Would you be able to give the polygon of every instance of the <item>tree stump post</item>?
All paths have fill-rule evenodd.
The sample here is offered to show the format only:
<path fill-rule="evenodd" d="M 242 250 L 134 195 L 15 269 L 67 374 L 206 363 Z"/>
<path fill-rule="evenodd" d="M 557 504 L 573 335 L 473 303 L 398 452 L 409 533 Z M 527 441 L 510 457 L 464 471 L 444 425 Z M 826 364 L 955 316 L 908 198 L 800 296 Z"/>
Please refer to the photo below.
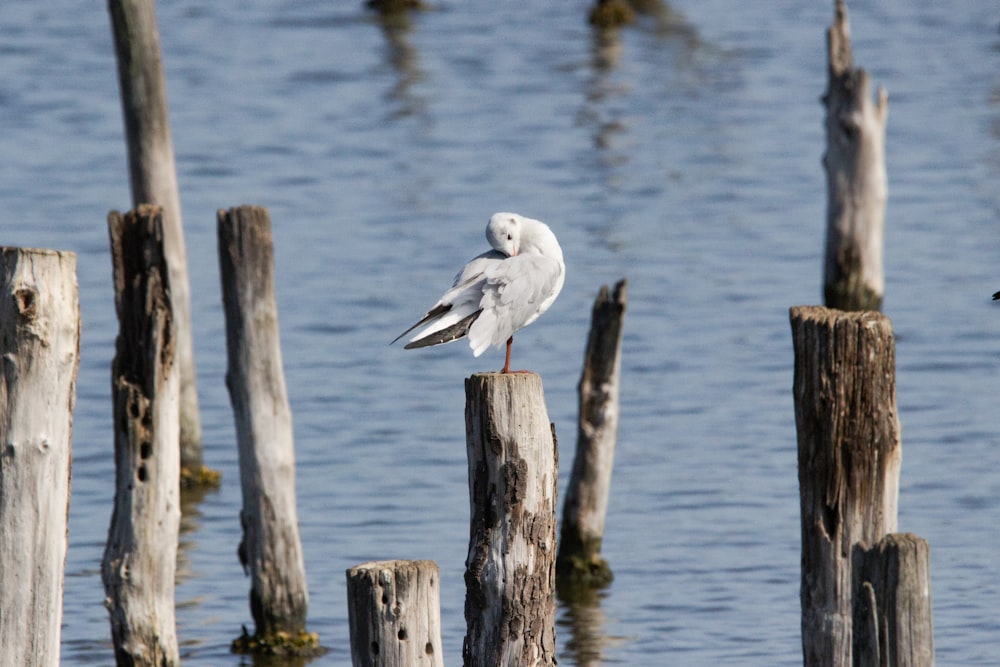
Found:
<path fill-rule="evenodd" d="M 470 540 L 465 577 L 467 589 L 465 608 L 467 631 L 463 646 L 463 659 L 466 666 L 555 666 L 555 575 L 557 470 L 558 458 L 554 433 L 547 414 L 540 376 L 532 373 L 480 373 L 466 379 L 466 427 L 471 511 Z"/>
<path fill-rule="evenodd" d="M 790 312 L 795 361 L 793 389 L 797 432 L 802 531 L 802 570 L 801 574 L 802 636 L 805 665 L 851 666 L 851 550 L 856 543 L 873 544 L 896 528 L 901 442 L 895 392 L 895 358 L 894 341 L 890 319 L 874 311 L 850 313 L 818 307 L 793 307 Z"/>
<path fill-rule="evenodd" d="M 243 206 L 217 212 L 218 245 L 228 353 L 226 383 L 233 407 L 238 445 L 243 506 L 240 516 L 243 534 L 238 551 L 239 560 L 251 578 L 250 606 L 255 625 L 255 637 L 239 637 L 233 648 L 239 651 L 273 653 L 309 653 L 318 648 L 318 637 L 306 631 L 308 592 L 299 532 L 295 494 L 295 463 L 292 419 L 283 370 L 273 276 L 274 258 L 269 215 L 265 207 Z"/>
<path fill-rule="evenodd" d="M 161 208 L 145 205 L 124 215 L 114 211 L 108 215 L 116 306 L 120 326 L 112 368 L 112 392 L 116 473 L 114 507 L 102 564 L 102 577 L 106 593 L 117 665 L 179 665 L 174 606 L 175 571 L 180 512 L 179 489 L 179 376 L 175 358 L 176 332 L 169 293 L 170 285 L 163 248 Z"/>
<path fill-rule="evenodd" d="M 854 548 L 853 576 L 854 616 L 853 650 L 855 667 L 934 667 L 934 658 L 930 576 L 930 551 L 928 542 L 912 534 L 889 534 L 869 549 L 860 544 Z"/>
<path fill-rule="evenodd" d="M 75 253 L 47 250 L 0 247 L 0 494 L 0 651 L 4 664 L 50 666 L 59 665 L 70 484 L 72 424 L 79 356 L 80 318 Z"/>
<path fill-rule="evenodd" d="M 626 306 L 626 280 L 620 280 L 611 295 L 607 286 L 602 287 L 595 301 L 582 374 L 578 387 L 579 411 L 576 452 L 564 503 L 557 562 L 557 575 L 561 586 L 581 585 L 591 587 L 606 586 L 613 578 L 608 562 L 600 555 L 611 482 L 619 419 L 619 385 L 624 314 Z"/>
<path fill-rule="evenodd" d="M 440 574 L 437 564 L 428 560 L 414 561 L 396 560 L 364 563 L 347 570 L 347 589 L 352 663 L 354 667 L 443 667 L 440 621 Z"/>
<path fill-rule="evenodd" d="M 836 0 L 834 22 L 827 32 L 828 72 L 828 88 L 822 100 L 826 108 L 827 147 L 823 162 L 827 177 L 828 201 L 824 285 L 824 302 L 826 306 L 846 310 L 878 310 L 881 306 L 884 290 L 883 247 L 885 209 L 888 193 L 884 152 L 889 95 L 879 86 L 877 102 L 872 101 L 870 77 L 866 71 L 853 66 L 847 10 L 844 0 Z"/>
<path fill-rule="evenodd" d="M 162 207 L 164 246 L 171 290 L 170 297 L 177 333 L 175 345 L 180 374 L 180 423 L 181 461 L 185 484 L 218 483 L 218 473 L 205 468 L 203 464 L 200 421 L 193 351 L 189 279 L 178 186 L 169 120 L 166 88 L 154 0 L 107 0 L 117 59 L 133 208 L 143 204 L 155 204 Z"/>

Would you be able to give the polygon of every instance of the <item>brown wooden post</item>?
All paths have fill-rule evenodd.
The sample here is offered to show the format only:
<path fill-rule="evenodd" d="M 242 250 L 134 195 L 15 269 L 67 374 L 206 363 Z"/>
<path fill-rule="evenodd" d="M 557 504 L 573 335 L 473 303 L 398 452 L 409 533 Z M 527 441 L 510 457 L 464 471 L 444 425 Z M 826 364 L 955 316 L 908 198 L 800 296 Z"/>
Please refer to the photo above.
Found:
<path fill-rule="evenodd" d="M 299 532 L 295 494 L 295 463 L 292 418 L 283 371 L 273 274 L 274 256 L 269 215 L 264 207 L 244 206 L 218 211 L 218 246 L 227 338 L 228 362 L 226 381 L 233 407 L 238 444 L 243 507 L 240 516 L 243 534 L 237 555 L 251 579 L 250 606 L 255 623 L 255 636 L 239 638 L 233 648 L 243 651 L 285 653 L 309 653 L 318 648 L 318 637 L 306 631 L 308 592 Z"/>
<path fill-rule="evenodd" d="M 797 432 L 802 531 L 802 570 L 801 574 L 802 636 L 805 665 L 851 666 L 851 549 L 858 543 L 872 544 L 896 529 L 898 489 L 901 454 L 900 428 L 896 406 L 894 341 L 890 319 L 874 311 L 849 313 L 818 307 L 794 307 L 790 312 L 795 361 L 793 389 Z"/>
<path fill-rule="evenodd" d="M 70 482 L 72 424 L 79 356 L 80 318 L 75 253 L 47 250 L 0 247 L 0 412 L 0 655 L 4 664 L 50 666 L 59 665 Z"/>
<path fill-rule="evenodd" d="M 827 32 L 828 68 L 828 88 L 825 94 L 827 148 L 823 160 L 828 186 L 827 230 L 824 278 L 824 301 L 826 306 L 846 310 L 878 310 L 881 306 L 884 290 L 883 249 L 884 221 L 888 189 L 884 153 L 885 137 L 888 112 L 888 96 L 884 88 L 879 87 L 877 102 L 872 101 L 870 79 L 867 71 L 853 66 L 847 10 L 844 0 L 836 0 L 834 22 Z"/>
<path fill-rule="evenodd" d="M 612 573 L 607 561 L 600 555 L 611 482 L 619 419 L 619 400 L 620 356 L 626 300 L 626 280 L 621 280 L 615 286 L 613 294 L 603 285 L 595 301 L 582 374 L 578 387 L 579 410 L 576 452 L 564 503 L 557 562 L 557 574 L 561 588 L 568 585 L 605 586 L 612 580 Z"/>
<path fill-rule="evenodd" d="M 636 19 L 636 13 L 629 0 L 598 0 L 588 11 L 588 20 L 590 24 L 599 29 L 607 29 L 616 28 L 633 23 Z"/>
<path fill-rule="evenodd" d="M 853 639 L 854 665 L 858 667 L 934 667 L 934 658 L 930 576 L 930 551 L 928 542 L 912 534 L 889 534 L 871 548 L 855 546 L 853 567 L 854 625 Z"/>
<path fill-rule="evenodd" d="M 463 647 L 463 659 L 466 666 L 547 666 L 555 664 L 555 546 L 557 478 L 557 448 L 547 413 L 540 377 L 532 373 L 480 373 L 466 379 L 466 426 L 471 512 L 470 541 L 465 577 L 467 589 L 465 608 L 467 631 Z"/>
<path fill-rule="evenodd" d="M 179 498 L 180 461 L 178 423 L 179 378 L 175 354 L 176 333 L 169 296 L 170 286 L 164 254 L 160 207 L 142 206 L 126 215 L 111 211 L 109 221 L 116 308 L 120 325 L 112 368 L 112 389 L 116 475 L 114 507 L 102 567 L 117 665 L 179 665 L 174 609 L 175 568 L 180 511 Z"/>
<path fill-rule="evenodd" d="M 440 572 L 435 562 L 427 560 L 415 561 L 397 560 L 364 563 L 347 570 L 347 588 L 352 664 L 357 667 L 443 667 L 440 622 Z"/>
<path fill-rule="evenodd" d="M 175 346 L 180 375 L 180 418 L 181 461 L 185 484 L 218 483 L 218 473 L 204 468 L 202 455 L 201 432 L 192 339 L 189 277 L 167 101 L 166 88 L 154 0 L 108 0 L 117 60 L 124 124 L 127 143 L 132 205 L 153 204 L 162 206 L 164 247 L 171 288 L 170 298 L 177 330 Z"/>

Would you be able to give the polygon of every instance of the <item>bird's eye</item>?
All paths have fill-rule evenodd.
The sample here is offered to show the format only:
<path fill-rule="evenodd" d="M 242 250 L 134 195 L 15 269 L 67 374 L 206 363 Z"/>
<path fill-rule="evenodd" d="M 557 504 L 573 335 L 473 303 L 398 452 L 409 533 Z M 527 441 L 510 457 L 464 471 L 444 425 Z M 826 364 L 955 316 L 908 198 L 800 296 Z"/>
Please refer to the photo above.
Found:
<path fill-rule="evenodd" d="M 508 233 L 507 238 L 508 241 L 513 240 L 513 238 L 512 234 Z"/>

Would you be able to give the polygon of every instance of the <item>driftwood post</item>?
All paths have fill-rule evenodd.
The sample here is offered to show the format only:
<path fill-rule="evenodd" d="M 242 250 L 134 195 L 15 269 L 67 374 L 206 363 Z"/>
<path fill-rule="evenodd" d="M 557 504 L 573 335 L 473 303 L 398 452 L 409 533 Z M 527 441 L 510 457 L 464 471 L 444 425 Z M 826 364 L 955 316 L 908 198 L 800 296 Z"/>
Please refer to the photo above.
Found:
<path fill-rule="evenodd" d="M 829 307 L 847 310 L 878 310 L 881 306 L 884 290 L 883 252 L 884 220 L 888 189 L 884 151 L 889 95 L 879 86 L 877 102 L 872 101 L 870 77 L 866 71 L 853 66 L 849 24 L 844 0 L 836 0 L 834 24 L 827 31 L 828 66 L 828 88 L 825 94 L 827 147 L 823 162 L 827 176 L 828 193 L 826 250 L 824 274 L 824 303 Z"/>
<path fill-rule="evenodd" d="M 50 666 L 59 665 L 69 498 L 72 423 L 79 355 L 80 319 L 75 253 L 0 247 L 0 486 L 0 655 L 4 664 Z"/>
<path fill-rule="evenodd" d="M 561 584 L 574 584 L 599 587 L 611 583 L 612 573 L 607 561 L 600 555 L 611 482 L 619 418 L 619 394 L 620 356 L 626 298 L 626 280 L 617 282 L 612 295 L 606 285 L 602 287 L 594 303 L 583 370 L 578 387 L 579 409 L 577 443 L 571 476 L 566 491 L 557 562 L 557 574 Z"/>
<path fill-rule="evenodd" d="M 855 547 L 853 569 L 854 625 L 853 640 L 854 664 L 858 667 L 933 667 L 934 661 L 930 576 L 930 550 L 927 542 L 914 534 L 890 534 L 868 550 L 859 545 Z"/>
<path fill-rule="evenodd" d="M 269 214 L 264 207 L 244 206 L 218 211 L 218 246 L 227 338 L 228 362 L 226 382 L 234 412 L 239 458 L 243 505 L 240 517 L 243 533 L 238 554 L 245 571 L 251 577 L 250 606 L 255 625 L 255 636 L 237 639 L 235 650 L 270 653 L 308 653 L 318 648 L 318 637 L 306 631 L 308 593 L 299 533 L 295 494 L 295 465 L 292 417 L 284 378 L 273 275 L 274 257 Z"/>
<path fill-rule="evenodd" d="M 217 483 L 219 474 L 203 467 L 201 432 L 192 339 L 189 278 L 178 187 L 169 121 L 166 88 L 154 0 L 108 0 L 117 60 L 124 124 L 127 143 L 132 205 L 155 204 L 162 207 L 164 249 L 171 287 L 170 299 L 177 331 L 175 347 L 180 376 L 180 424 L 181 462 L 185 483 Z"/>
<path fill-rule="evenodd" d="M 177 665 L 179 661 L 174 609 L 175 566 L 180 514 L 178 422 L 179 380 L 175 354 L 176 332 L 172 313 L 159 207 L 143 206 L 124 215 L 114 211 L 108 215 L 116 306 L 120 326 L 112 368 L 112 392 L 116 473 L 114 508 L 101 570 L 110 618 L 117 665 Z"/>
<path fill-rule="evenodd" d="M 443 667 L 440 622 L 440 574 L 437 564 L 430 560 L 413 561 L 397 560 L 364 563 L 347 570 L 347 588 L 352 664 L 356 667 Z"/>
<path fill-rule="evenodd" d="M 818 307 L 795 307 L 790 312 L 795 361 L 793 388 L 797 433 L 802 532 L 801 594 L 803 646 L 805 665 L 851 666 L 852 618 L 851 595 L 851 553 L 855 544 L 874 544 L 896 528 L 901 443 L 895 393 L 895 351 L 890 319 L 876 312 L 849 313 Z"/>
<path fill-rule="evenodd" d="M 547 666 L 555 664 L 555 513 L 557 489 L 557 451 L 554 433 L 548 418 L 540 377 L 532 373 L 481 373 L 466 379 L 466 426 L 471 512 L 470 540 L 465 577 L 467 589 L 465 608 L 467 631 L 463 646 L 463 659 L 466 666 Z"/>

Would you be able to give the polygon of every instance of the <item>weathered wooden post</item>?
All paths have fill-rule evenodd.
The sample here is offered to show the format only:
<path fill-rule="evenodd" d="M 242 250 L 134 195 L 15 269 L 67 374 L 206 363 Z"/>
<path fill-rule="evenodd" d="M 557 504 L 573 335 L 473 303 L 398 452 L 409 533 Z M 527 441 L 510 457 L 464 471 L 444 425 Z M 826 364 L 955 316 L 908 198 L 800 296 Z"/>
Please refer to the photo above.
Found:
<path fill-rule="evenodd" d="M 933 630 L 930 585 L 930 550 L 927 542 L 914 534 L 889 534 L 869 549 L 859 545 L 854 548 L 853 577 L 854 614 L 853 619 L 853 643 L 854 665 L 858 667 L 930 667 L 934 666 Z"/>
<path fill-rule="evenodd" d="M 416 561 L 396 560 L 364 563 L 347 570 L 347 588 L 352 664 L 356 667 L 443 667 L 440 622 L 440 572 L 435 562 L 427 560 Z"/>
<path fill-rule="evenodd" d="M 588 12 L 588 20 L 590 24 L 600 29 L 617 28 L 632 23 L 636 20 L 636 13 L 628 0 L 598 0 Z"/>
<path fill-rule="evenodd" d="M 179 487 L 180 463 L 178 422 L 179 378 L 175 355 L 176 333 L 169 295 L 170 285 L 164 254 L 161 208 L 145 205 L 124 215 L 114 211 L 108 215 L 116 308 L 120 325 L 112 368 L 112 392 L 116 473 L 114 507 L 101 569 L 106 593 L 117 665 L 165 666 L 179 664 L 174 607 L 175 565 L 180 514 Z"/>
<path fill-rule="evenodd" d="M 595 301 L 582 374 L 578 387 L 579 410 L 576 452 L 565 497 L 556 568 L 561 588 L 575 585 L 598 587 L 610 584 L 612 573 L 607 561 L 600 555 L 611 482 L 619 418 L 619 400 L 620 356 L 626 300 L 626 283 L 624 279 L 616 284 L 612 295 L 606 285 L 602 287 Z"/>
<path fill-rule="evenodd" d="M 238 445 L 243 506 L 240 516 L 243 534 L 237 555 L 251 579 L 250 606 L 255 625 L 255 636 L 243 636 L 234 643 L 234 650 L 267 653 L 310 653 L 319 648 L 317 635 L 306 632 L 308 593 L 298 525 L 295 494 L 295 465 L 292 417 L 284 378 L 273 275 L 274 257 L 269 215 L 264 207 L 243 206 L 217 212 L 218 247 L 227 339 L 228 363 L 226 382 L 233 407 Z"/>
<path fill-rule="evenodd" d="M 175 343 L 177 363 L 180 371 L 180 419 L 181 461 L 185 484 L 218 484 L 218 473 L 203 466 L 200 423 L 191 327 L 190 290 L 180 202 L 168 112 L 166 89 L 154 0 L 108 0 L 117 60 L 126 138 L 133 208 L 143 204 L 156 204 L 162 207 L 164 249 L 170 281 L 170 297 L 177 334 Z"/>
<path fill-rule="evenodd" d="M 554 433 L 548 418 L 540 377 L 532 373 L 480 373 L 466 379 L 466 426 L 471 512 L 470 540 L 465 577 L 467 589 L 465 608 L 467 631 L 463 646 L 463 659 L 466 666 L 546 666 L 555 664 L 555 574 L 557 470 L 558 457 Z"/>
<path fill-rule="evenodd" d="M 879 87 L 877 103 L 872 101 L 870 79 L 866 70 L 853 67 L 849 25 L 845 0 L 836 0 L 834 24 L 827 30 L 828 70 L 828 88 L 825 94 L 827 147 L 823 162 L 827 176 L 828 195 L 826 251 L 824 274 L 824 301 L 826 306 L 846 310 L 878 310 L 881 306 L 884 290 L 883 251 L 884 221 L 888 189 L 884 153 L 886 126 L 888 111 L 888 96 L 883 87 Z"/>
<path fill-rule="evenodd" d="M 59 665 L 71 458 L 71 442 L 76 379 L 79 362 L 80 317 L 75 253 L 47 250 L 0 247 L 0 386 L 0 655 L 4 664 L 50 666 Z"/>
<path fill-rule="evenodd" d="M 805 665 L 851 666 L 851 550 L 856 543 L 873 544 L 896 528 L 901 443 L 895 393 L 895 359 L 894 340 L 890 320 L 877 312 L 846 312 L 817 307 L 794 307 L 790 312 L 795 361 L 793 389 L 797 432 L 802 531 L 802 571 L 801 576 L 802 636 Z"/>

